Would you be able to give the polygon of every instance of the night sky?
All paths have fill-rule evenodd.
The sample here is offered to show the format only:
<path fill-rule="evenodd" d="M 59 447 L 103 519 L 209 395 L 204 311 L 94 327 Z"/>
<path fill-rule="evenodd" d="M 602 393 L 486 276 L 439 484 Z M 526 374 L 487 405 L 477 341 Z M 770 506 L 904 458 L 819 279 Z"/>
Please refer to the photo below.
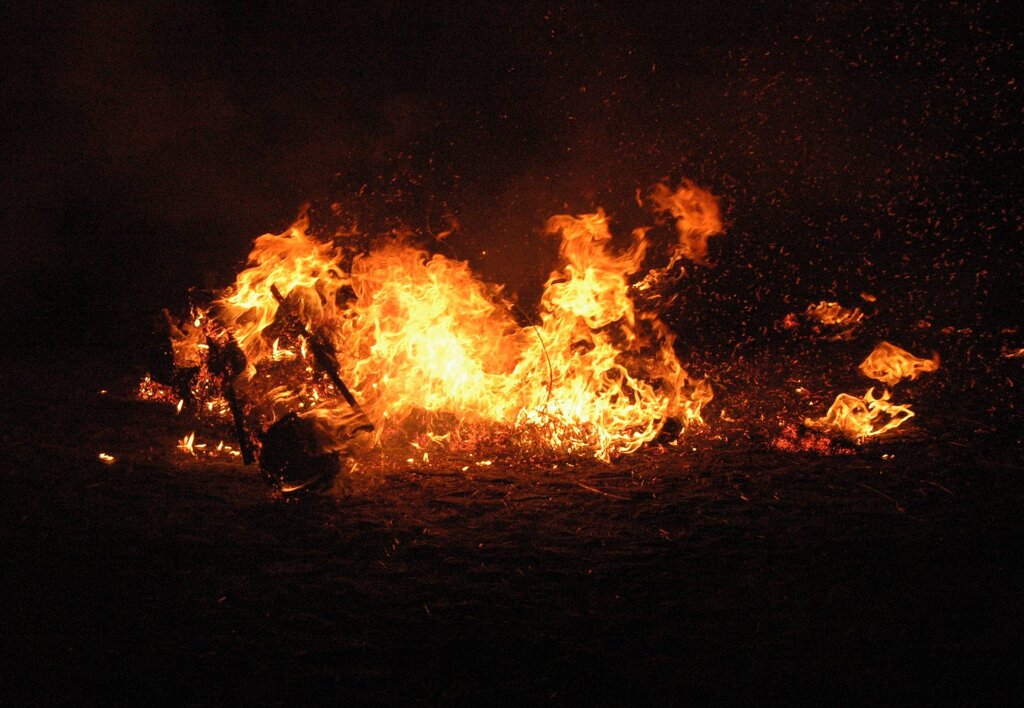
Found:
<path fill-rule="evenodd" d="M 243 15 L 189 2 L 115 2 L 44 9 L 33 3 L 6 4 L 2 14 L 3 171 L 5 328 L 15 342 L 120 347 L 142 343 L 159 308 L 184 304 L 189 286 L 230 281 L 255 235 L 287 226 L 304 203 L 345 205 L 371 230 L 403 223 L 434 231 L 452 214 L 463 226 L 449 247 L 529 305 L 554 262 L 557 244 L 538 232 L 548 215 L 605 206 L 623 234 L 642 222 L 632 198 L 657 180 L 690 177 L 723 197 L 729 233 L 712 244 L 719 267 L 695 273 L 687 286 L 687 311 L 676 317 L 726 342 L 765 333 L 774 319 L 823 298 L 855 305 L 862 290 L 878 295 L 893 326 L 1012 326 L 1019 322 L 1021 138 L 1020 34 L 1009 2 L 809 3 L 795 10 L 786 2 L 601 3 L 428 6 L 424 3 L 333 4 L 331 10 L 301 2 L 260 4 Z"/>

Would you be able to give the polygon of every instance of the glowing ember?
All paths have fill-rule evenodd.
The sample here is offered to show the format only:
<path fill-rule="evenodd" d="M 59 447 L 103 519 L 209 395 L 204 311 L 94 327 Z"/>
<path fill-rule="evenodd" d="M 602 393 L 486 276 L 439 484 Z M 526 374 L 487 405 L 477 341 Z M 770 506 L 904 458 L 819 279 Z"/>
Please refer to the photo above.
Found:
<path fill-rule="evenodd" d="M 791 453 L 812 452 L 819 455 L 852 454 L 852 451 L 846 448 L 836 447 L 830 437 L 798 428 L 796 424 L 791 423 L 783 427 L 779 435 L 773 441 L 773 447 L 784 452 Z"/>
<path fill-rule="evenodd" d="M 195 431 L 193 431 L 182 438 L 178 443 L 177 448 L 189 454 L 194 456 L 196 455 L 195 448 Z"/>
<path fill-rule="evenodd" d="M 660 434 L 669 419 L 678 422 L 677 430 L 702 422 L 701 409 L 713 396 L 708 382 L 688 376 L 672 347 L 674 336 L 654 312 L 638 310 L 630 294 L 637 282 L 653 274 L 644 268 L 648 228 L 635 229 L 629 249 L 613 251 L 608 217 L 601 212 L 551 218 L 545 232 L 560 239 L 561 267 L 549 276 L 540 304 L 539 324 L 523 328 L 513 317 L 499 287 L 484 282 L 463 262 L 430 253 L 414 244 L 409 234 L 393 235 L 366 251 L 349 232 L 324 241 L 312 236 L 305 215 L 284 233 L 258 237 L 247 267 L 207 310 L 195 309 L 184 323 L 170 320 L 175 364 L 199 368 L 191 387 L 198 406 L 221 418 L 229 415 L 229 402 L 224 397 L 224 363 L 210 353 L 236 347 L 245 360 L 229 377 L 231 390 L 262 430 L 292 412 L 307 420 L 323 450 L 345 450 L 358 417 L 335 381 L 324 375 L 323 358 L 329 358 L 373 425 L 375 442 L 421 435 L 447 448 L 474 443 L 482 429 L 502 430 L 516 443 L 605 459 L 634 451 Z M 681 257 L 706 263 L 708 237 L 723 230 L 716 197 L 686 181 L 676 192 L 658 184 L 651 197 L 657 211 L 674 217 L 679 239 L 669 265 L 653 273 L 655 280 Z M 194 433 L 178 446 L 195 455 Z M 288 317 L 299 320 L 305 336 L 287 325 Z"/>
<path fill-rule="evenodd" d="M 808 317 L 825 325 L 840 327 L 849 327 L 860 323 L 864 319 L 864 314 L 858 307 L 850 308 L 844 308 L 835 302 L 821 301 L 815 305 L 809 306 L 806 311 Z"/>
<path fill-rule="evenodd" d="M 865 318 L 865 314 L 859 307 L 847 308 L 836 302 L 822 300 L 815 304 L 810 305 L 801 313 L 790 313 L 780 322 L 783 328 L 794 332 L 803 324 L 808 324 L 818 338 L 833 341 L 853 339 Z"/>
<path fill-rule="evenodd" d="M 868 437 L 878 436 L 887 431 L 894 429 L 916 414 L 907 406 L 890 404 L 890 393 L 885 390 L 879 398 L 874 395 L 874 388 L 869 388 L 863 398 L 844 393 L 838 396 L 824 417 L 817 419 L 805 419 L 805 426 L 825 433 L 839 434 L 854 442 L 859 442 Z"/>
<path fill-rule="evenodd" d="M 141 400 L 148 400 L 175 403 L 180 401 L 171 387 L 155 382 L 148 373 L 140 382 L 138 388 L 138 395 Z"/>
<path fill-rule="evenodd" d="M 114 456 L 104 452 L 100 452 L 98 455 L 98 459 L 104 463 L 109 465 L 113 464 L 116 460 Z"/>
<path fill-rule="evenodd" d="M 866 376 L 891 386 L 905 378 L 916 379 L 921 373 L 937 371 L 939 367 L 939 358 L 937 354 L 931 359 L 924 359 L 916 357 L 904 350 L 888 342 L 882 341 L 860 365 L 859 369 Z"/>

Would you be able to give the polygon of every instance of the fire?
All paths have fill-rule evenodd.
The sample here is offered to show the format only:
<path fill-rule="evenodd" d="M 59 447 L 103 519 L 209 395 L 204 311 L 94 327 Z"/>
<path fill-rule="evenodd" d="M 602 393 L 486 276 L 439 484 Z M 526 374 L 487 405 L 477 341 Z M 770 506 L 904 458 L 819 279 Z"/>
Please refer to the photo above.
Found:
<path fill-rule="evenodd" d="M 879 398 L 874 395 L 874 388 L 869 388 L 863 397 L 859 397 L 844 393 L 840 393 L 824 417 L 817 419 L 806 418 L 804 424 L 813 429 L 828 433 L 838 433 L 855 442 L 859 442 L 866 438 L 880 435 L 899 426 L 915 414 L 909 407 L 890 403 L 890 392 L 885 390 Z"/>
<path fill-rule="evenodd" d="M 939 358 L 936 353 L 931 359 L 924 359 L 916 357 L 903 349 L 883 340 L 859 366 L 860 371 L 866 376 L 892 386 L 906 377 L 914 381 L 921 373 L 937 371 L 939 367 Z"/>
<path fill-rule="evenodd" d="M 864 318 L 864 313 L 859 307 L 849 308 L 844 308 L 836 302 L 821 301 L 815 305 L 808 306 L 806 313 L 808 317 L 825 325 L 840 327 L 849 327 L 859 324 Z"/>
<path fill-rule="evenodd" d="M 815 304 L 811 304 L 801 313 L 788 313 L 781 322 L 782 328 L 795 332 L 803 323 L 808 325 L 816 338 L 830 341 L 853 340 L 866 317 L 865 312 L 858 307 L 844 307 L 837 302 L 822 300 Z"/>
<path fill-rule="evenodd" d="M 683 256 L 698 264 L 707 265 L 707 238 L 723 233 L 723 224 L 717 198 L 688 180 L 683 180 L 682 185 L 674 191 L 661 182 L 652 189 L 651 198 L 658 212 L 670 215 L 674 218 L 679 240 L 673 261 Z"/>
<path fill-rule="evenodd" d="M 180 401 L 171 387 L 154 381 L 150 375 L 146 374 L 140 382 L 138 386 L 137 395 L 142 400 L 169 402 L 177 405 Z"/>
<path fill-rule="evenodd" d="M 541 328 L 520 365 L 526 371 L 542 369 L 546 358 L 551 370 L 547 389 L 534 386 L 519 419 L 546 429 L 549 442 L 574 452 L 591 447 L 602 460 L 612 453 L 630 453 L 655 437 L 668 417 L 679 418 L 684 424 L 700 421 L 700 408 L 711 399 L 711 387 L 704 381 L 691 381 L 672 350 L 673 335 L 653 314 L 638 314 L 629 295 L 628 276 L 639 272 L 646 248 L 643 230 L 634 231 L 632 248 L 622 254 L 613 254 L 606 248 L 612 236 L 604 212 L 577 217 L 557 216 L 548 221 L 548 233 L 561 235 L 561 253 L 567 265 L 550 276 L 542 300 Z M 642 371 L 628 367 L 630 354 L 641 355 L 647 362 Z"/>
<path fill-rule="evenodd" d="M 344 450 L 353 430 L 371 430 L 374 442 L 423 435 L 446 447 L 472 443 L 482 430 L 501 430 L 519 444 L 603 459 L 632 452 L 655 438 L 672 418 L 685 428 L 702 422 L 701 409 L 712 397 L 711 385 L 686 373 L 673 348 L 674 335 L 655 313 L 638 309 L 632 296 L 644 272 L 647 228 L 634 230 L 630 247 L 620 252 L 612 248 L 611 219 L 601 210 L 591 214 L 552 217 L 544 230 L 560 240 L 561 265 L 547 280 L 536 325 L 519 324 L 501 288 L 479 278 L 466 262 L 427 252 L 409 233 L 392 233 L 367 250 L 348 231 L 325 240 L 312 236 L 306 215 L 283 233 L 258 237 L 245 268 L 208 309 L 195 309 L 187 321 L 171 326 L 175 363 L 200 367 L 191 390 L 199 406 L 223 417 L 235 411 L 257 421 L 261 430 L 293 413 L 309 422 L 323 450 Z M 707 261 L 707 238 L 723 230 L 716 198 L 687 181 L 675 192 L 659 184 L 650 196 L 657 211 L 671 215 L 680 238 L 672 262 L 683 256 L 701 264 Z M 178 445 L 194 455 L 194 433 Z M 230 384 L 231 395 L 222 398 L 216 382 Z M 335 377 L 324 376 L 325 360 L 337 368 Z"/>
<path fill-rule="evenodd" d="M 870 388 L 862 398 L 841 392 L 824 417 L 817 419 L 806 419 L 804 424 L 819 431 L 840 434 L 855 442 L 884 433 L 899 426 L 916 414 L 907 406 L 890 403 L 890 391 L 884 390 L 880 398 L 874 395 L 874 388 Z M 939 366 L 939 358 L 937 354 L 931 359 L 921 359 L 890 343 L 883 340 L 859 366 L 859 370 L 865 375 L 891 386 L 906 378 L 916 379 L 921 373 L 935 371 Z"/>
<path fill-rule="evenodd" d="M 187 453 L 194 456 L 196 455 L 195 448 L 195 431 L 193 431 L 178 441 L 178 448 Z"/>

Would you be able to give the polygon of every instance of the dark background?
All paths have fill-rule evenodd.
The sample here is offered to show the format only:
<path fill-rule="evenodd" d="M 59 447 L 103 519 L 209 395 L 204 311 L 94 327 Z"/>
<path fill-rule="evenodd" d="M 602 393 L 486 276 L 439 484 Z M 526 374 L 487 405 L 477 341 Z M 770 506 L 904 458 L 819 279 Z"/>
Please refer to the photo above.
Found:
<path fill-rule="evenodd" d="M 634 191 L 662 178 L 692 177 L 724 198 L 729 235 L 712 243 L 720 267 L 694 273 L 682 322 L 709 346 L 764 335 L 773 319 L 824 297 L 854 305 L 861 290 L 877 294 L 890 325 L 907 327 L 925 318 L 939 326 L 1014 325 L 1022 267 L 1017 193 L 1021 178 L 1019 35 L 1010 3 L 834 3 L 736 2 L 465 5 L 265 3 L 241 13 L 189 2 L 111 3 L 51 7 L 16 2 L 3 9 L 3 280 L 5 328 L 13 345 L 133 346 L 147 337 L 154 312 L 184 304 L 189 286 L 228 282 L 257 234 L 287 226 L 303 203 L 341 202 L 371 231 L 400 221 L 434 231 L 453 213 L 464 229 L 450 241 L 457 255 L 531 305 L 555 259 L 555 243 L 537 232 L 549 214 L 606 206 L 624 234 L 644 218 L 632 205 Z"/>

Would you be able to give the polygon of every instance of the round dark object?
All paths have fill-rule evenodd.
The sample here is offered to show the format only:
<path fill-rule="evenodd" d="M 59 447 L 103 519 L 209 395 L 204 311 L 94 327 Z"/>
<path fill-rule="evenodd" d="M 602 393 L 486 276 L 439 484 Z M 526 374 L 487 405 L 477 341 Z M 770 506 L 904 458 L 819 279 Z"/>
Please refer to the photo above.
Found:
<path fill-rule="evenodd" d="M 336 452 L 324 452 L 317 440 L 313 424 L 293 412 L 284 416 L 268 428 L 262 435 L 262 450 L 259 461 L 264 478 L 270 485 L 286 494 L 322 491 L 330 487 L 341 468 L 341 455 Z"/>
<path fill-rule="evenodd" d="M 683 431 L 684 427 L 682 423 L 679 419 L 669 416 L 666 420 L 659 434 L 654 441 L 659 444 L 666 445 L 677 439 Z"/>

